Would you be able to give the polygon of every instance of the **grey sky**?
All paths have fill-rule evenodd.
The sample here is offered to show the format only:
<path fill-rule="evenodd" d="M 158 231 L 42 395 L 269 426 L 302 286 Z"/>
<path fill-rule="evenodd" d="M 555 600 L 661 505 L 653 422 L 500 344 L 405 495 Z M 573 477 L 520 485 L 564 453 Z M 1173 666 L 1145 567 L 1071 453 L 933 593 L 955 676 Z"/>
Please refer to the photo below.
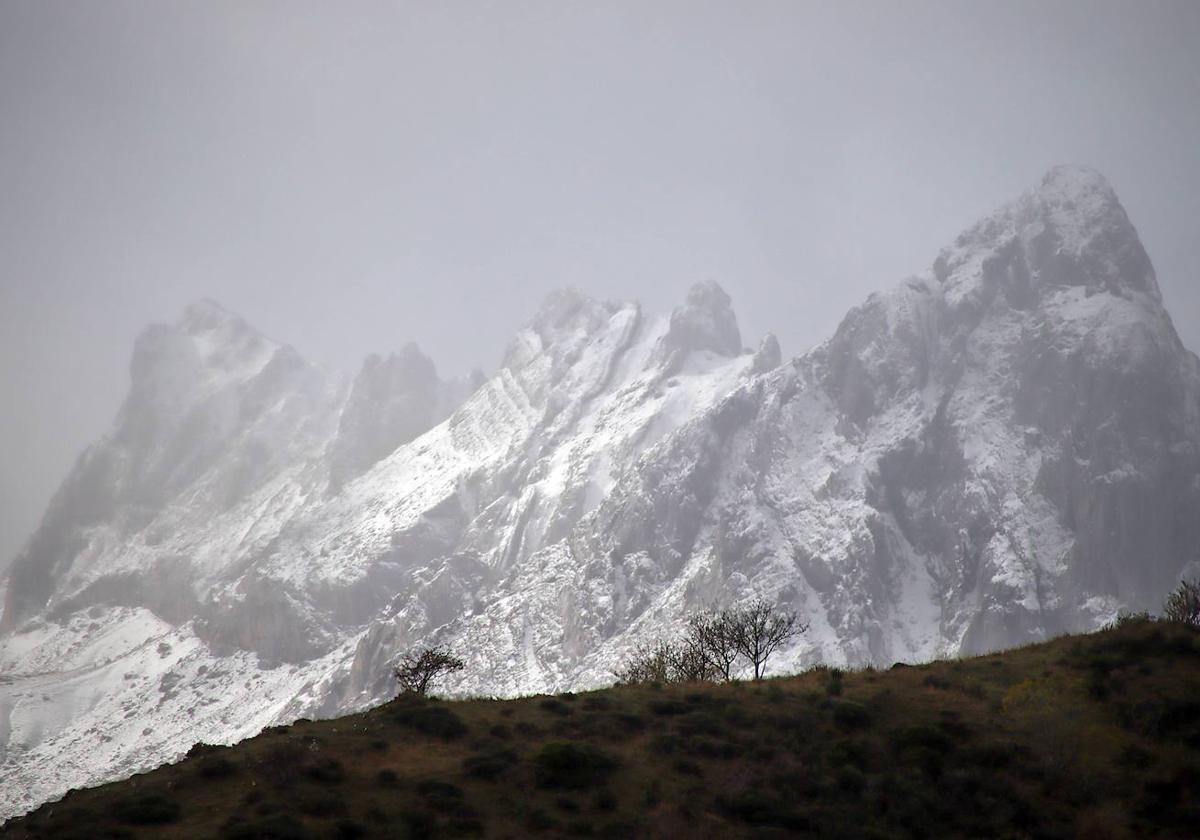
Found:
<path fill-rule="evenodd" d="M 364 355 L 416 340 L 447 374 L 496 365 L 504 342 L 551 288 L 574 284 L 600 297 L 633 298 L 664 312 L 697 280 L 716 278 L 733 296 L 747 344 L 770 329 L 793 354 L 826 337 L 850 305 L 930 263 L 939 248 L 976 217 L 1031 186 L 1056 162 L 1088 163 L 1108 174 L 1143 237 L 1177 326 L 1190 348 L 1200 347 L 1200 295 L 1194 254 L 1200 216 L 1200 3 L 807 3 L 791 2 L 470 3 L 0 2 L 0 568 L 18 550 L 79 450 L 105 430 L 125 391 L 131 342 L 144 323 L 173 319 L 187 301 L 210 295 L 317 362 L 353 370 Z"/>

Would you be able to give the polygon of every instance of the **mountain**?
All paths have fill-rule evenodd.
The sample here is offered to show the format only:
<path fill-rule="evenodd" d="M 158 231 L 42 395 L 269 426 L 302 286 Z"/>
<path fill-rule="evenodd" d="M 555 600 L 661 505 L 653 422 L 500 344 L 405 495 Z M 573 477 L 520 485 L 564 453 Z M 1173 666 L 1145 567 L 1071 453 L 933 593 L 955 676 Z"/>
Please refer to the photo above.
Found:
<path fill-rule="evenodd" d="M 9 575 L 0 646 L 0 814 L 18 813 L 79 784 L 117 777 L 180 755 L 195 741 L 234 742 L 277 722 L 356 711 L 392 696 L 389 664 L 399 651 L 434 640 L 451 644 L 469 663 L 451 691 L 507 695 L 602 685 L 629 650 L 695 608 L 761 595 L 805 613 L 812 628 L 778 663 L 882 664 L 989 650 L 1101 625 L 1121 607 L 1156 607 L 1182 574 L 1200 572 L 1200 360 L 1182 347 L 1162 303 L 1150 261 L 1110 185 L 1091 169 L 1059 166 L 1036 188 L 965 231 L 926 271 L 851 311 L 827 343 L 785 362 L 772 336 L 745 351 L 729 297 L 715 284 L 700 285 L 666 318 L 569 290 L 553 294 L 508 347 L 498 373 L 485 381 L 443 383 L 417 349 L 369 360 L 351 384 L 331 379 L 211 302 L 191 307 L 176 326 L 150 328 L 135 346 L 130 393 L 111 434 L 84 453 Z"/>

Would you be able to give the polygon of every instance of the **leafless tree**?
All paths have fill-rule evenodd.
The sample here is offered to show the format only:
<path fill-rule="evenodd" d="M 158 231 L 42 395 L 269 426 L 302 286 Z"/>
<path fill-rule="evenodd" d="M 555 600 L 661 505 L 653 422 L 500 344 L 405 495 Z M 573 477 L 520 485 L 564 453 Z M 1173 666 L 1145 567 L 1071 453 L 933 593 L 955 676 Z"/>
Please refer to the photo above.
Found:
<path fill-rule="evenodd" d="M 741 655 L 738 648 L 735 623 L 732 619 L 731 610 L 711 611 L 696 613 L 689 617 L 687 624 L 687 637 L 702 653 L 714 678 L 719 678 L 728 682 L 733 678 L 737 661 Z"/>
<path fill-rule="evenodd" d="M 669 644 L 664 642 L 649 643 L 643 642 L 637 646 L 632 654 L 621 668 L 614 672 L 618 684 L 629 685 L 657 682 L 666 683 L 672 681 L 673 670 L 671 664 L 672 652 Z"/>
<path fill-rule="evenodd" d="M 1182 623 L 1196 627 L 1200 627 L 1200 578 L 1190 581 L 1181 581 L 1179 587 L 1167 597 L 1163 609 L 1163 620 Z"/>
<path fill-rule="evenodd" d="M 668 646 L 668 658 L 673 682 L 691 682 L 714 681 L 717 677 L 717 672 L 708 653 L 701 640 L 692 633 L 688 633 L 682 640 Z"/>
<path fill-rule="evenodd" d="M 747 604 L 724 611 L 733 625 L 732 633 L 738 653 L 745 657 L 753 667 L 754 679 L 759 679 L 763 676 L 768 658 L 782 645 L 796 636 L 807 631 L 809 624 L 801 621 L 795 612 L 781 609 L 762 599 L 756 599 Z"/>
<path fill-rule="evenodd" d="M 398 683 L 402 692 L 424 696 L 433 682 L 444 675 L 461 670 L 465 667 L 464 662 L 452 654 L 445 647 L 431 647 L 405 654 L 396 666 L 394 672 Z"/>

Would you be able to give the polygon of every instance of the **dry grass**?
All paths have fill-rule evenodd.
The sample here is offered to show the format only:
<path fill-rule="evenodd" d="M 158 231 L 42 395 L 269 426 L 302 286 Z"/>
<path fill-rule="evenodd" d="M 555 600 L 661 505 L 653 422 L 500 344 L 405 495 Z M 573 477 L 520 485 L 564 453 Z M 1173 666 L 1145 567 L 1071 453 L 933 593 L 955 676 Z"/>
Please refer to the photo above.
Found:
<path fill-rule="evenodd" d="M 1 829 L 4 837 L 439 837 L 476 836 L 719 837 L 815 835 L 847 837 L 1190 837 L 1200 823 L 1200 635 L 1186 627 L 1138 623 L 979 658 L 838 675 L 829 669 L 751 684 L 626 687 L 556 698 L 451 702 L 399 700 L 359 715 L 272 730 L 229 749 L 206 750 L 148 774 L 71 795 Z"/>

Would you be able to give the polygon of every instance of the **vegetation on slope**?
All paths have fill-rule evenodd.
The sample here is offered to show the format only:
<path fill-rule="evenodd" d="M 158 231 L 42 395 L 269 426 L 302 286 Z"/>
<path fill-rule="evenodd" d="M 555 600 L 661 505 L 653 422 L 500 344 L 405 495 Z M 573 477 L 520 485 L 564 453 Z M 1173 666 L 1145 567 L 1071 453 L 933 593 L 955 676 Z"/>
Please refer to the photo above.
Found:
<path fill-rule="evenodd" d="M 1110 630 L 971 659 L 848 673 L 821 668 L 793 677 L 741 683 L 624 686 L 580 695 L 448 702 L 409 696 L 356 716 L 271 729 L 232 748 L 198 746 L 181 762 L 117 783 L 74 793 L 0 829 L 0 836 L 60 838 L 144 837 L 293 838 L 532 836 L 663 837 L 823 836 L 846 837 L 1191 837 L 1200 828 L 1200 632 L 1189 626 L 1134 619 Z"/>

